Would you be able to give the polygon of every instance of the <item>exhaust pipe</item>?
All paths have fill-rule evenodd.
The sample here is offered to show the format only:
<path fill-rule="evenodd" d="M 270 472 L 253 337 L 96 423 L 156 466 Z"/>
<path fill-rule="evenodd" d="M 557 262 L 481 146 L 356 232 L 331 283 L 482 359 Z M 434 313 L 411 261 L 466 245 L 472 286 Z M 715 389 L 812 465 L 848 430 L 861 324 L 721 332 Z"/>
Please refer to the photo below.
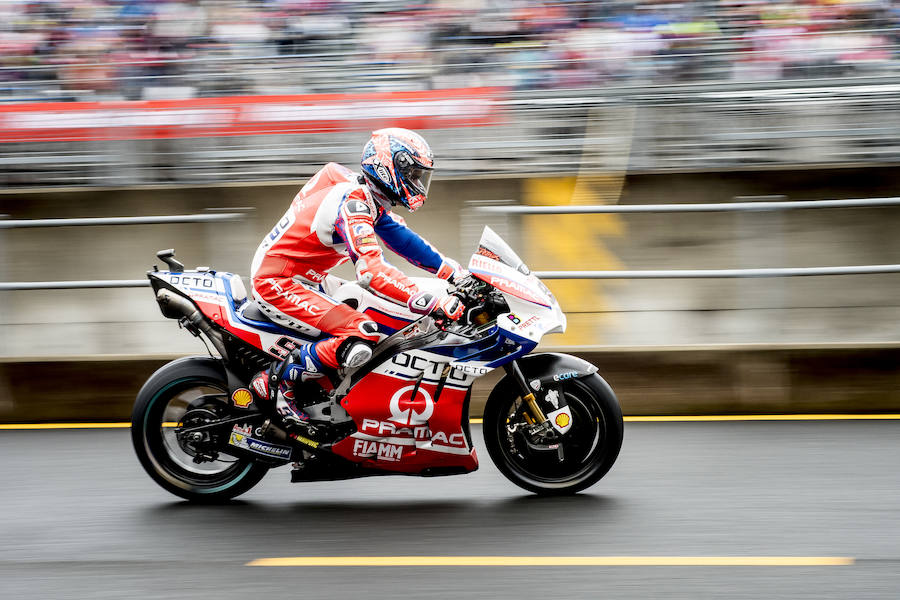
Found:
<path fill-rule="evenodd" d="M 206 335 L 213 345 L 223 358 L 227 358 L 227 354 L 221 334 L 214 329 L 206 317 L 190 302 L 182 296 L 178 295 L 167 289 L 160 289 L 155 296 L 165 316 L 171 317 L 175 314 L 182 314 L 189 322 Z"/>

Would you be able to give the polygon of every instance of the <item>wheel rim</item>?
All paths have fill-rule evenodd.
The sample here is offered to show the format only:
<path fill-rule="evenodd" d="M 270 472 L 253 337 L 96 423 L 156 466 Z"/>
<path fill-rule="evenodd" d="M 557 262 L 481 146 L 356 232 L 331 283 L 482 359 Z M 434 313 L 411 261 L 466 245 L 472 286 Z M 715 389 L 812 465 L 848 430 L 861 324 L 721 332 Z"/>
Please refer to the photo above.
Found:
<path fill-rule="evenodd" d="M 215 407 L 209 396 L 226 394 L 224 387 L 204 380 L 182 379 L 171 383 L 158 392 L 151 401 L 145 413 L 143 427 L 145 450 L 157 473 L 174 486 L 197 493 L 211 494 L 225 490 L 236 484 L 248 474 L 253 466 L 254 462 L 220 455 L 217 460 L 196 464 L 189 450 L 176 436 L 176 431 L 185 416 L 201 409 L 213 411 Z"/>
<path fill-rule="evenodd" d="M 517 398 L 512 398 L 500 415 L 496 425 L 501 454 L 505 463 L 521 477 L 540 487 L 568 487 L 590 476 L 601 467 L 608 427 L 606 417 L 589 389 L 576 380 L 561 389 L 572 414 L 572 427 L 556 441 L 563 447 L 563 462 L 559 461 L 558 451 L 534 451 L 525 442 L 524 433 L 510 434 L 509 429 L 524 421 L 523 410 Z"/>

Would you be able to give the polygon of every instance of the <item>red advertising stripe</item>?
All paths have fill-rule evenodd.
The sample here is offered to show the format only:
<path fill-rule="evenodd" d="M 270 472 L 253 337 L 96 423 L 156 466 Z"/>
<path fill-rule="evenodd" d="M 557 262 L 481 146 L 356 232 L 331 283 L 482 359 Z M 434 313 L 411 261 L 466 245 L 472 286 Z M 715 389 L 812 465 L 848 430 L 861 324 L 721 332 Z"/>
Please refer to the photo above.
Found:
<path fill-rule="evenodd" d="M 500 116 L 498 102 L 503 88 L 467 88 L 420 92 L 400 92 L 344 95 L 242 96 L 180 100 L 12 104 L 0 105 L 0 142 L 85 141 L 314 133 L 369 130 L 389 126 L 424 129 L 480 126 L 498 123 Z"/>

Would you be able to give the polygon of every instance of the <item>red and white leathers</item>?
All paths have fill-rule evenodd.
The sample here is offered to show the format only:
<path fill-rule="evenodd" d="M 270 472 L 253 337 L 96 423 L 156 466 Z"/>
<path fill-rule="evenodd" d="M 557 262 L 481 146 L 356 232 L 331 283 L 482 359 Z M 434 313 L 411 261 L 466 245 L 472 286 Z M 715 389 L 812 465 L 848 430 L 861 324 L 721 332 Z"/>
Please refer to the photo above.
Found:
<path fill-rule="evenodd" d="M 350 259 L 355 264 L 357 279 L 367 285 L 369 291 L 395 302 L 405 304 L 415 312 L 426 314 L 435 308 L 436 299 L 422 297 L 414 283 L 400 271 L 386 262 L 378 242 L 379 238 L 392 250 L 413 264 L 447 280 L 461 269 L 454 260 L 446 258 L 373 197 L 368 187 L 356 173 L 336 163 L 329 163 L 311 178 L 298 193 L 284 216 L 260 244 L 252 263 L 252 281 L 255 300 L 271 319 L 311 335 L 323 332 L 334 336 L 315 344 L 314 351 L 321 362 L 333 368 L 341 367 L 338 353 L 347 338 L 355 337 L 375 343 L 380 337 L 369 318 L 326 295 L 323 287 L 328 271 Z"/>

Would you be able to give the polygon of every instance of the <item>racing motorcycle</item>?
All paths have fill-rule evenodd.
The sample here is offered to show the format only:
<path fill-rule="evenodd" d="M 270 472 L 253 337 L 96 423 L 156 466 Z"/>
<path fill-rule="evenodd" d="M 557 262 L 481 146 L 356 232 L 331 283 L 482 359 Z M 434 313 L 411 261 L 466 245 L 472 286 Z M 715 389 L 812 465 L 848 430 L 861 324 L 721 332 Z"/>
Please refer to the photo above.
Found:
<path fill-rule="evenodd" d="M 139 391 L 132 415 L 132 444 L 145 470 L 164 489 L 188 500 L 206 502 L 226 500 L 250 490 L 272 468 L 293 463 L 292 482 L 306 482 L 394 474 L 429 476 L 465 474 L 479 467 L 469 425 L 469 405 L 473 381 L 498 367 L 506 372 L 489 395 L 483 414 L 483 437 L 492 461 L 509 480 L 526 490 L 545 495 L 571 494 L 593 485 L 607 473 L 618 456 L 623 437 L 623 417 L 613 391 L 589 362 L 564 354 L 532 352 L 544 334 L 565 331 L 566 318 L 553 294 L 494 231 L 486 227 L 464 278 L 451 284 L 434 278 L 415 278 L 421 289 L 444 290 L 460 298 L 467 310 L 458 322 L 414 314 L 367 291 L 365 283 L 344 283 L 333 296 L 375 320 L 384 336 L 374 349 L 373 358 L 362 366 L 330 372 L 328 378 L 298 383 L 293 390 L 295 403 L 309 418 L 299 426 L 283 427 L 272 402 L 253 395 L 248 386 L 253 376 L 301 345 L 321 339 L 271 322 L 257 307 L 237 275 L 201 267 L 187 271 L 170 249 L 156 254 L 169 268 L 147 272 L 162 314 L 213 345 L 219 355 L 182 357 L 157 370 Z"/>

